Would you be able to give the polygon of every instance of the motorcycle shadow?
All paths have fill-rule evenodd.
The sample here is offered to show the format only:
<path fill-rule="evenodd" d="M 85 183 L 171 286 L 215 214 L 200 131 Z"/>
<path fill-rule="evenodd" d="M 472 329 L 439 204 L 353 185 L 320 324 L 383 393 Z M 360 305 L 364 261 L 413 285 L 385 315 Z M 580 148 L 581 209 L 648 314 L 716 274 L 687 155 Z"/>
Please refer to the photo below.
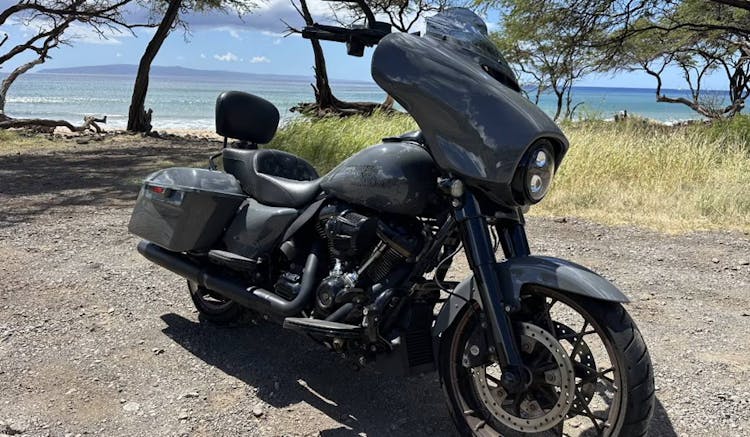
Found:
<path fill-rule="evenodd" d="M 409 436 L 419 435 L 454 436 L 453 424 L 450 420 L 436 373 L 408 378 L 379 374 L 370 369 L 356 370 L 345 361 L 310 339 L 268 323 L 230 327 L 221 327 L 204 322 L 198 323 L 171 312 L 160 317 L 168 326 L 162 330 L 167 336 L 196 357 L 255 388 L 257 397 L 274 408 L 283 409 L 304 402 L 342 425 L 321 431 L 319 435 L 326 437 L 353 436 L 363 433 L 370 435 Z"/>
<path fill-rule="evenodd" d="M 356 370 L 345 361 L 308 338 L 268 323 L 223 327 L 204 322 L 198 323 L 173 313 L 160 316 L 167 325 L 163 333 L 196 357 L 255 388 L 257 397 L 274 408 L 284 409 L 303 401 L 342 425 L 319 432 L 322 437 L 356 436 L 363 432 L 368 435 L 411 436 L 419 435 L 448 436 L 456 435 L 446 407 L 436 373 L 411 377 L 402 377 L 379 374 L 371 369 Z M 678 437 L 663 405 L 657 398 L 649 436 Z M 579 437 L 596 435 L 584 431 Z"/>

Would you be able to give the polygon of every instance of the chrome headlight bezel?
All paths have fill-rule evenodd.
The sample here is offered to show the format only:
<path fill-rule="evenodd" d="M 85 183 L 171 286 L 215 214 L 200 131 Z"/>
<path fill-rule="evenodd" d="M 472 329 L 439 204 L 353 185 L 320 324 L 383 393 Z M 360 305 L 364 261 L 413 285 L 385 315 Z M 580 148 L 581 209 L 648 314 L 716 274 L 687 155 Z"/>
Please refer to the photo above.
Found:
<path fill-rule="evenodd" d="M 549 141 L 543 140 L 535 143 L 527 150 L 519 164 L 513 179 L 512 186 L 514 196 L 519 204 L 532 205 L 541 201 L 549 191 L 556 169 L 556 160 L 553 146 Z"/>

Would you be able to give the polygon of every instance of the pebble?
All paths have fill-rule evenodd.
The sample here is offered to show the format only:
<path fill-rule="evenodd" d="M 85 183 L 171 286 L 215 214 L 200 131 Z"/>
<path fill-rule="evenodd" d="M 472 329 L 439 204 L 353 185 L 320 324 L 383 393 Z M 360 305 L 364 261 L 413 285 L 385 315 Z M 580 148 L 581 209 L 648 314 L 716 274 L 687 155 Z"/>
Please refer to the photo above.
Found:
<path fill-rule="evenodd" d="M 178 420 L 186 420 L 190 417 L 187 411 L 182 411 L 177 415 Z"/>
<path fill-rule="evenodd" d="M 123 405 L 123 410 L 127 411 L 128 412 L 134 412 L 139 410 L 140 408 L 140 404 L 136 402 L 128 402 Z"/>
<path fill-rule="evenodd" d="M 719 263 L 719 259 L 717 258 L 712 258 L 712 260 L 711 261 L 716 264 L 717 263 Z"/>
<path fill-rule="evenodd" d="M 257 406 L 253 407 L 252 412 L 255 417 L 260 417 L 265 413 L 260 405 L 255 405 Z"/>

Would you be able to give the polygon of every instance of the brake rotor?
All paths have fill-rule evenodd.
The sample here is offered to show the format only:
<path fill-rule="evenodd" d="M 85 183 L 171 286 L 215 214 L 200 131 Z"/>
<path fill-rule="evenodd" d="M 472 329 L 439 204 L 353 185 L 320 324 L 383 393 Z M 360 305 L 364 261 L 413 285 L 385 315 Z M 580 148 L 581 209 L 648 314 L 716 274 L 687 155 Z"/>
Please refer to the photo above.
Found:
<path fill-rule="evenodd" d="M 527 323 L 522 323 L 520 335 L 522 356 L 525 363 L 535 363 L 529 369 L 533 376 L 531 385 L 526 391 L 513 396 L 509 395 L 499 383 L 501 372 L 497 364 L 483 365 L 472 369 L 472 376 L 476 392 L 487 410 L 504 426 L 523 433 L 542 432 L 554 427 L 564 420 L 575 400 L 575 375 L 572 363 L 567 353 L 554 336 L 540 327 Z"/>

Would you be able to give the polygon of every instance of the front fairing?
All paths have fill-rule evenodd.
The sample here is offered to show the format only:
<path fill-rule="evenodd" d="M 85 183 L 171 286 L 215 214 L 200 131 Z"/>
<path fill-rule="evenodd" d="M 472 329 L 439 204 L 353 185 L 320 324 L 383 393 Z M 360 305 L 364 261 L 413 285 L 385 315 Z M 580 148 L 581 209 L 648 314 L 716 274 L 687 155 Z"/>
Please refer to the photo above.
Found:
<path fill-rule="evenodd" d="M 512 82 L 503 84 L 487 72 L 488 65 L 496 70 L 507 64 L 499 58 L 492 59 L 493 53 L 486 36 L 486 30 L 468 22 L 461 22 L 454 26 L 449 24 L 436 32 L 434 25 L 424 37 L 401 33 L 391 34 L 380 42 L 373 56 L 372 73 L 374 80 L 412 115 L 422 131 L 435 162 L 442 169 L 483 188 L 498 202 L 513 204 L 510 185 L 519 162 L 530 145 L 543 138 L 551 140 L 556 147 L 556 159 L 558 166 L 568 146 L 567 140 L 556 124 L 542 111 L 519 92 Z"/>

